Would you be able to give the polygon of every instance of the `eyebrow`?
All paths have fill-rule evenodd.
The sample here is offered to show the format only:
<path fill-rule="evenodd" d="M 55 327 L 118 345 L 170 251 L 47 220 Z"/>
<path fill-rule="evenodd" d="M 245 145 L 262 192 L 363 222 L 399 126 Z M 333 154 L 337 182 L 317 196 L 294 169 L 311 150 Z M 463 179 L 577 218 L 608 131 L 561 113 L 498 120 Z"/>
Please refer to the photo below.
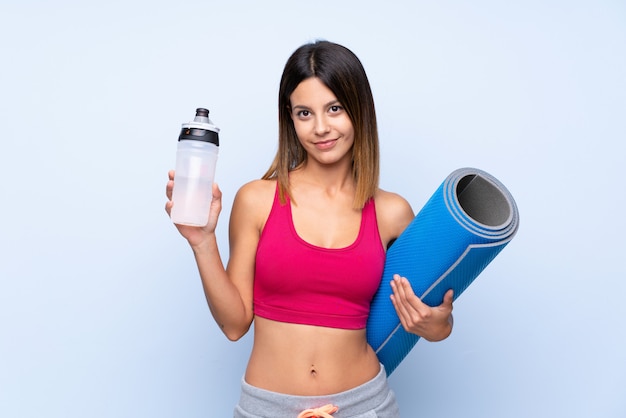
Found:
<path fill-rule="evenodd" d="M 340 100 L 336 99 L 329 102 L 324 105 L 325 108 L 340 104 Z M 298 109 L 310 110 L 310 107 L 303 105 L 296 105 L 292 107 L 293 110 Z"/>

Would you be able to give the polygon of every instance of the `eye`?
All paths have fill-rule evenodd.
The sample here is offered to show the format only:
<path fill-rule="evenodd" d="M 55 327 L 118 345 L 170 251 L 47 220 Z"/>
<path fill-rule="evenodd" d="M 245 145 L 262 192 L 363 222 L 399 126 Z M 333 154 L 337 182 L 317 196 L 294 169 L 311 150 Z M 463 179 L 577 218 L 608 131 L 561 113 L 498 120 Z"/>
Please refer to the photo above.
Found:
<path fill-rule="evenodd" d="M 329 112 L 332 113 L 338 113 L 342 111 L 343 109 L 343 107 L 339 105 L 332 105 L 331 107 L 330 105 Z"/>
<path fill-rule="evenodd" d="M 296 115 L 300 118 L 305 118 L 309 117 L 311 113 L 310 112 L 309 110 L 301 110 L 296 113 Z"/>

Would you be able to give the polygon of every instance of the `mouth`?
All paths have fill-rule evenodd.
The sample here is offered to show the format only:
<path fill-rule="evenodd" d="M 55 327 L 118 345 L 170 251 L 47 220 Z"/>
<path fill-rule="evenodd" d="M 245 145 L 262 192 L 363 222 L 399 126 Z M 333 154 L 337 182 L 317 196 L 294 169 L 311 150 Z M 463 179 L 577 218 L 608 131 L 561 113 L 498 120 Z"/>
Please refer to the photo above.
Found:
<path fill-rule="evenodd" d="M 338 139 L 334 138 L 336 139 L 331 139 L 315 142 L 314 145 L 319 149 L 326 149 L 330 148 L 334 146 L 338 140 Z"/>

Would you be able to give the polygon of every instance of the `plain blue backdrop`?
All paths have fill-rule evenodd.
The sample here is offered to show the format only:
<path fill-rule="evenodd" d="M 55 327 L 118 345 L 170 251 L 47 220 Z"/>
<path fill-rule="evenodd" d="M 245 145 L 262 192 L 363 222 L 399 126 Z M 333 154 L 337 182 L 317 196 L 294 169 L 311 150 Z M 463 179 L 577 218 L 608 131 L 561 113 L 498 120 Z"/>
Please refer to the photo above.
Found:
<path fill-rule="evenodd" d="M 361 58 L 369 76 L 377 105 L 382 153 L 381 187 L 404 195 L 417 211 L 452 170 L 469 165 L 490 172 L 506 185 L 519 203 L 520 232 L 455 304 L 455 330 L 450 338 L 437 344 L 420 341 L 390 379 L 405 417 L 626 417 L 626 360 L 624 236 L 624 141 L 626 137 L 626 7 L 623 1 L 342 1 L 117 1 L 99 2 L 23 0 L 0 5 L 0 165 L 2 176 L 0 240 L 0 417 L 229 417 L 237 398 L 252 338 L 250 334 L 237 343 L 228 342 L 211 319 L 190 250 L 164 213 L 166 172 L 173 168 L 179 124 L 192 118 L 195 107 L 209 107 L 212 119 L 222 130 L 217 179 L 225 195 L 218 233 L 224 259 L 228 258 L 227 223 L 233 196 L 240 185 L 263 174 L 276 150 L 278 80 L 287 57 L 301 44 L 320 37 L 347 45 Z"/>

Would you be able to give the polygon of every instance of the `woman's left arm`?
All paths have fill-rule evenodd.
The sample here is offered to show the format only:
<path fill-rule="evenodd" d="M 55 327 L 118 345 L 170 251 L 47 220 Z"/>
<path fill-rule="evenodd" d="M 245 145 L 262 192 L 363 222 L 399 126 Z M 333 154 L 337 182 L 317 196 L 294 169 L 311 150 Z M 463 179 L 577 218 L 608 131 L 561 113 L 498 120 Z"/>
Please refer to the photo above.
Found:
<path fill-rule="evenodd" d="M 451 289 L 446 293 L 442 305 L 431 307 L 425 304 L 413 291 L 409 281 L 405 278 L 395 275 L 391 283 L 393 293 L 391 297 L 394 306 L 403 327 L 406 331 L 420 336 L 430 341 L 439 341 L 448 337 L 452 330 L 453 324 L 452 309 L 453 293 Z M 393 240 L 399 236 L 414 218 L 414 213 L 408 202 L 399 195 L 378 190 L 376 202 L 378 221 L 382 241 L 386 247 Z"/>

